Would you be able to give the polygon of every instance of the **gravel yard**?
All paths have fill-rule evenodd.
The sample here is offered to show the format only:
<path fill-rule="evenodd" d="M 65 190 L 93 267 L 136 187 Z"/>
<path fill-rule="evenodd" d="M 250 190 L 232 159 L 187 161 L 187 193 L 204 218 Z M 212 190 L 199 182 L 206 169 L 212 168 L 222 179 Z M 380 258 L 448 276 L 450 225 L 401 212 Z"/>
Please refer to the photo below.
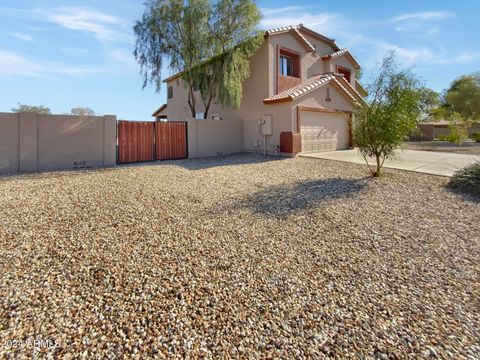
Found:
<path fill-rule="evenodd" d="M 386 169 L 384 179 L 367 179 L 364 165 L 304 158 L 266 161 L 260 156 L 242 155 L 218 159 L 185 160 L 86 172 L 61 172 L 0 179 L 0 340 L 0 355 L 41 355 L 95 358 L 167 357 L 244 358 L 339 358 L 392 359 L 411 358 L 480 359 L 480 202 L 445 190 L 446 178 Z"/>

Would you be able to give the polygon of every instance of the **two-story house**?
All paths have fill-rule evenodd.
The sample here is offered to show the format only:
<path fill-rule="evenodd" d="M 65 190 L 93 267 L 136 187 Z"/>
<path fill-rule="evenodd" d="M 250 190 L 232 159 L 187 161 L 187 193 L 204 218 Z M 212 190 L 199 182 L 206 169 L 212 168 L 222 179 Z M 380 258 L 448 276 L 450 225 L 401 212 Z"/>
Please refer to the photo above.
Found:
<path fill-rule="evenodd" d="M 328 38 L 301 25 L 266 30 L 265 41 L 252 58 L 250 77 L 244 81 L 241 106 L 236 109 L 224 109 L 216 103 L 211 106 L 209 114 L 216 118 L 242 120 L 243 126 L 242 142 L 244 151 L 271 153 L 289 153 L 323 151 L 348 148 L 352 146 L 352 122 L 354 113 L 364 101 L 365 91 L 356 79 L 355 75 L 360 66 L 347 49 L 340 49 L 333 39 Z M 181 74 L 176 74 L 164 80 L 167 85 L 167 105 L 158 110 L 170 121 L 181 121 L 191 117 L 190 110 L 187 104 L 187 91 L 182 83 Z M 199 97 L 198 106 L 202 104 Z"/>

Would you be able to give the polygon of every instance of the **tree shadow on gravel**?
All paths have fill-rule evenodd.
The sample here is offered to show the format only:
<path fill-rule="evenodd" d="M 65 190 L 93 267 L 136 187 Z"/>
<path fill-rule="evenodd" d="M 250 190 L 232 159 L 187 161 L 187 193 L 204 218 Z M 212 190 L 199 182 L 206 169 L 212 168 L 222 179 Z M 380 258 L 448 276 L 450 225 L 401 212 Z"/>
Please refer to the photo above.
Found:
<path fill-rule="evenodd" d="M 167 161 L 162 161 L 162 163 L 180 166 L 188 170 L 199 170 L 218 167 L 252 164 L 259 164 L 286 160 L 286 158 L 270 156 L 266 156 L 255 154 L 245 154 L 223 155 L 212 157 Z"/>
<path fill-rule="evenodd" d="M 250 195 L 245 203 L 256 213 L 282 217 L 313 207 L 323 201 L 331 199 L 338 199 L 350 197 L 361 191 L 367 186 L 369 177 L 359 179 L 351 179 L 335 178 L 320 180 L 315 180 L 304 182 L 299 182 L 289 186 L 279 186 L 263 190 Z"/>
<path fill-rule="evenodd" d="M 463 200 L 474 203 L 479 203 L 480 205 L 480 196 L 463 192 L 459 190 L 451 189 L 447 187 L 445 190 L 450 193 L 454 194 L 462 198 L 463 198 Z"/>

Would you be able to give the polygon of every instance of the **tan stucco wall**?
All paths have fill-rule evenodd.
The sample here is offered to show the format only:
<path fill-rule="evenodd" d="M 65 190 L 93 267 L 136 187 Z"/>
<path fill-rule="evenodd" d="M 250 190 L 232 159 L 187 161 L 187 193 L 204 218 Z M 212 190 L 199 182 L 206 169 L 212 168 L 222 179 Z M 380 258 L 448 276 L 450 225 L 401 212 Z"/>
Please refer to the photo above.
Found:
<path fill-rule="evenodd" d="M 297 106 L 316 107 L 337 110 L 346 111 L 351 112 L 356 110 L 351 101 L 347 98 L 333 85 L 326 85 L 313 91 L 307 95 L 298 99 L 294 100 L 292 104 L 294 117 L 296 118 Z M 330 88 L 330 96 L 331 100 L 330 102 L 326 101 L 327 90 L 327 86 Z"/>
<path fill-rule="evenodd" d="M 340 66 L 349 69 L 351 73 L 351 77 L 350 84 L 355 88 L 356 88 L 355 75 L 355 68 L 353 64 L 346 56 L 347 55 L 343 55 L 336 58 L 332 59 L 331 60 L 331 72 L 335 72 L 337 70 L 337 66 Z"/>
<path fill-rule="evenodd" d="M 222 155 L 238 153 L 242 151 L 242 120 L 218 120 L 206 119 L 204 120 L 190 119 L 187 122 L 188 154 L 189 158 L 195 158 Z"/>
<path fill-rule="evenodd" d="M 65 169 L 92 168 L 106 166 L 114 166 L 116 162 L 116 116 L 95 116 L 39 115 L 32 113 L 23 113 L 15 114 L 1 113 L 0 118 L 0 173 L 32 172 L 37 171 Z"/>
<path fill-rule="evenodd" d="M 14 114 L 0 113 L 0 173 L 15 173 L 19 171 L 19 139 L 18 135 L 19 125 L 19 118 L 18 114 Z"/>

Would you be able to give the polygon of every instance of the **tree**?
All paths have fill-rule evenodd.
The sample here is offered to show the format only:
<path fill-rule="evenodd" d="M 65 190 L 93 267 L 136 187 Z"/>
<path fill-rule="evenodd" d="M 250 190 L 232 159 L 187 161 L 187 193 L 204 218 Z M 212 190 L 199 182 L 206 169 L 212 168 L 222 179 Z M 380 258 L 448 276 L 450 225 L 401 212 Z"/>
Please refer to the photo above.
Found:
<path fill-rule="evenodd" d="M 169 69 L 182 73 L 183 82 L 188 92 L 188 104 L 193 118 L 196 113 L 196 100 L 194 93 L 197 87 L 200 91 L 201 99 L 205 108 L 204 115 L 206 119 L 212 99 L 217 99 L 222 106 L 239 106 L 242 94 L 242 83 L 249 75 L 248 59 L 256 50 L 261 43 L 259 35 L 255 30 L 260 18 L 259 10 L 252 0 L 220 0 L 213 3 L 207 0 L 196 0 L 184 1 L 176 0 L 167 2 L 158 0 L 149 2 L 141 20 L 135 24 L 134 30 L 137 37 L 134 55 L 139 63 L 144 80 L 143 87 L 150 83 L 155 83 L 157 93 L 160 89 L 161 81 L 161 72 L 165 62 L 169 61 Z"/>
<path fill-rule="evenodd" d="M 377 177 L 381 175 L 381 169 L 385 160 L 395 156 L 395 150 L 401 146 L 408 134 L 412 132 L 416 126 L 422 109 L 419 80 L 408 70 L 400 70 L 395 61 L 394 52 L 390 52 L 384 57 L 382 65 L 378 73 L 368 88 L 369 96 L 367 100 L 367 105 L 360 110 L 354 129 L 356 142 L 360 152 L 371 170 L 372 176 Z M 374 157 L 376 162 L 375 170 L 370 168 L 367 157 Z"/>
<path fill-rule="evenodd" d="M 25 112 L 29 112 L 41 114 L 51 114 L 51 109 L 42 105 L 40 106 L 34 106 L 18 103 L 18 105 L 15 109 L 15 107 L 11 108 L 11 111 L 16 113 Z"/>
<path fill-rule="evenodd" d="M 95 114 L 95 111 L 90 108 L 86 107 L 79 107 L 75 108 L 72 108 L 70 114 L 71 112 L 71 115 L 92 116 L 96 115 Z"/>
<path fill-rule="evenodd" d="M 445 92 L 444 97 L 445 106 L 451 114 L 455 112 L 459 114 L 468 122 L 480 120 L 480 75 L 471 75 L 469 76 L 463 76 L 453 81 L 449 89 Z"/>
<path fill-rule="evenodd" d="M 419 119 L 420 122 L 427 121 L 435 117 L 436 110 L 440 104 L 440 95 L 435 91 L 426 87 L 421 87 L 418 89 L 420 98 L 421 112 Z"/>

